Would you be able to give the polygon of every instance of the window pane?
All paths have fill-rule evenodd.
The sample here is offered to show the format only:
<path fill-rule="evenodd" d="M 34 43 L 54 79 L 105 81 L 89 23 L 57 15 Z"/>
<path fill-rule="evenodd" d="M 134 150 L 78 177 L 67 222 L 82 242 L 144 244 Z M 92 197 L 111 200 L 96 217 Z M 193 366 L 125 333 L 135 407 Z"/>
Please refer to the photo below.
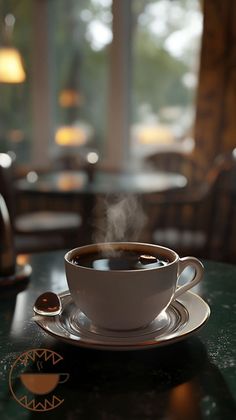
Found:
<path fill-rule="evenodd" d="M 0 143 L 1 151 L 6 151 L 10 150 L 15 152 L 19 161 L 24 162 L 28 162 L 30 155 L 30 142 L 32 137 L 31 98 L 30 92 L 31 90 L 30 73 L 31 63 L 31 46 L 30 41 L 32 38 L 32 21 L 31 17 L 32 11 L 32 1 L 22 1 L 12 0 L 10 3 L 6 0 L 2 2 L 0 28 L 1 26 L 1 37 L 0 41 L 1 49 L 7 44 L 11 47 L 17 48 L 21 55 L 23 61 L 23 65 L 26 75 L 26 80 L 22 83 L 12 83 L 0 82 Z"/>
<path fill-rule="evenodd" d="M 133 114 L 132 136 L 131 153 L 137 157 L 150 153 L 160 148 L 172 148 L 179 144 L 183 147 L 192 147 L 193 143 L 192 136 L 192 128 L 195 111 L 195 95 L 197 83 L 199 54 L 202 31 L 202 14 L 199 1 L 193 0 L 156 0 L 138 1 L 132 0 L 132 9 L 134 25 L 133 46 L 133 87 L 132 92 Z"/>
<path fill-rule="evenodd" d="M 81 1 L 71 0 L 67 1 L 61 0 L 54 0 L 53 12 L 52 46 L 54 57 L 54 96 L 56 113 L 55 124 L 55 137 L 58 145 L 54 151 L 58 153 L 80 151 L 80 145 L 93 145 L 102 153 L 103 149 L 106 125 L 107 87 L 108 68 L 107 55 L 108 46 L 112 39 L 112 33 L 111 26 L 112 22 L 111 7 L 111 0 L 99 0 Z"/>
<path fill-rule="evenodd" d="M 104 145 L 107 109 L 108 47 L 112 39 L 112 25 L 111 0 L 49 0 L 45 2 L 24 0 L 20 1 L 12 0 L 9 10 L 9 1 L 3 1 L 1 28 L 4 29 L 4 18 L 9 13 L 14 14 L 16 20 L 12 40 L 13 45 L 19 49 L 22 55 L 26 72 L 26 80 L 19 84 L 12 84 L 0 83 L 1 96 L 0 107 L 0 139 L 1 151 L 14 150 L 17 155 L 17 162 L 30 164 L 34 155 L 40 151 L 42 155 L 42 166 L 47 164 L 44 155 L 52 158 L 56 155 L 81 152 L 81 145 L 94 146 L 102 153 Z M 46 123 L 43 115 L 42 104 L 48 109 L 50 114 Z M 37 19 L 40 11 L 40 24 L 34 25 L 33 19 Z M 35 146 L 36 141 L 41 144 Z M 40 130 L 43 125 L 46 129 Z M 54 141 L 56 137 L 59 144 Z"/>

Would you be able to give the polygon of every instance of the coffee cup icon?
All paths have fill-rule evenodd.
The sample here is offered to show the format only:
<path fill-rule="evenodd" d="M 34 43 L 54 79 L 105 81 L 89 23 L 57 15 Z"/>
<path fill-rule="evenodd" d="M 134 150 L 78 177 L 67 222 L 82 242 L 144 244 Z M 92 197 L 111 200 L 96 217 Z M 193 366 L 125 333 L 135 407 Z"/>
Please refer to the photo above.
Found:
<path fill-rule="evenodd" d="M 28 372 L 20 374 L 21 381 L 23 384 L 31 393 L 39 395 L 44 395 L 49 393 L 53 391 L 59 383 L 65 383 L 68 379 L 70 374 L 66 373 L 26 373 Z"/>

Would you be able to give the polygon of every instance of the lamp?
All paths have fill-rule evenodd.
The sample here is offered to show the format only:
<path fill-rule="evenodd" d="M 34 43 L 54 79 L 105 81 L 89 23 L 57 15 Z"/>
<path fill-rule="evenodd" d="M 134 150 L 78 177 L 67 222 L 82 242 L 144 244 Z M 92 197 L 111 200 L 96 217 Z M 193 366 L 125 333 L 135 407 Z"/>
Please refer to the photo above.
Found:
<path fill-rule="evenodd" d="M 82 104 L 84 100 L 83 96 L 78 92 L 74 89 L 70 88 L 66 88 L 68 89 L 64 89 L 60 92 L 59 99 L 59 103 L 62 108 L 66 108 L 75 107 Z"/>
<path fill-rule="evenodd" d="M 15 48 L 10 45 L 10 40 L 14 25 L 15 19 L 13 15 L 9 14 L 5 17 L 5 45 L 0 48 L 0 83 L 22 83 L 25 79 L 25 73 L 22 62 L 22 59 L 19 51 Z"/>
<path fill-rule="evenodd" d="M 20 83 L 24 81 L 25 79 L 25 71 L 24 71 L 22 63 L 20 54 L 18 50 L 12 47 L 1 47 L 0 50 L 0 82 L 3 83 Z"/>
<path fill-rule="evenodd" d="M 62 126 L 58 128 L 55 134 L 55 139 L 56 143 L 60 146 L 69 147 L 81 146 L 87 143 L 89 140 L 92 134 L 92 129 L 88 124 L 82 123 L 77 123 L 75 124 Z"/>

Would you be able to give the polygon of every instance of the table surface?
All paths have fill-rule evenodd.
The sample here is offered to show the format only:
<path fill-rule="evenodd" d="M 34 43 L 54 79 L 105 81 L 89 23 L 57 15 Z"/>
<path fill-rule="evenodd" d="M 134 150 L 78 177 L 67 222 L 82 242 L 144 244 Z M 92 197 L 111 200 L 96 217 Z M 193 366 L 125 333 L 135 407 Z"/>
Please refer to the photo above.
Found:
<path fill-rule="evenodd" d="M 43 348 L 54 351 L 63 357 L 62 372 L 70 374 L 69 380 L 57 387 L 60 398 L 65 400 L 60 406 L 43 415 L 58 419 L 79 420 L 90 419 L 102 420 L 135 419 L 179 419 L 184 420 L 205 419 L 234 419 L 236 411 L 236 289 L 235 285 L 236 273 L 236 266 L 208 261 L 204 262 L 206 270 L 204 279 L 198 292 L 211 306 L 211 316 L 207 323 L 194 335 L 180 342 L 163 347 L 144 350 L 124 352 L 102 351 L 76 347 L 59 341 L 46 335 L 32 320 L 32 305 L 39 294 L 48 290 L 59 292 L 67 288 L 64 270 L 63 251 L 26 256 L 33 269 L 29 282 L 22 282 L 17 289 L 0 289 L 1 302 L 0 309 L 1 316 L 0 333 L 0 414 L 2 419 L 12 419 L 39 418 L 41 414 L 23 407 L 13 398 L 9 389 L 9 375 L 16 358 L 28 350 Z"/>
<path fill-rule="evenodd" d="M 21 179 L 16 182 L 17 189 L 21 191 L 36 193 L 62 193 L 92 193 L 96 194 L 119 193 L 131 192 L 134 193 L 145 193 L 160 192 L 175 188 L 184 188 L 187 184 L 187 178 L 180 174 L 170 173 L 157 171 L 153 172 L 147 171 L 119 173 L 110 172 L 98 170 L 91 173 L 89 178 L 87 173 L 83 171 L 58 171 L 42 174 L 32 178 L 28 177 Z"/>

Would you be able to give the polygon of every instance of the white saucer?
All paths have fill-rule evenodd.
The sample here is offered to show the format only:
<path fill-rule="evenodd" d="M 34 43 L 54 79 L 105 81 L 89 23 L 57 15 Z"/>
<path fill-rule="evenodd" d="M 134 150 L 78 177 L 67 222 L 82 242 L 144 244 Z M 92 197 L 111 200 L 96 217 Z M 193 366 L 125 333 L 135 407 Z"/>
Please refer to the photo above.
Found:
<path fill-rule="evenodd" d="M 95 326 L 74 304 L 69 292 L 60 293 L 62 304 L 62 310 L 61 314 L 54 317 L 36 315 L 32 318 L 43 330 L 58 339 L 77 346 L 90 348 L 112 350 L 133 350 L 150 348 L 158 346 L 167 345 L 179 341 L 196 332 L 207 320 L 210 314 L 210 309 L 207 303 L 198 295 L 188 291 L 171 304 L 166 311 L 162 313 L 146 327 L 140 329 L 129 331 L 115 331 L 103 329 Z"/>

